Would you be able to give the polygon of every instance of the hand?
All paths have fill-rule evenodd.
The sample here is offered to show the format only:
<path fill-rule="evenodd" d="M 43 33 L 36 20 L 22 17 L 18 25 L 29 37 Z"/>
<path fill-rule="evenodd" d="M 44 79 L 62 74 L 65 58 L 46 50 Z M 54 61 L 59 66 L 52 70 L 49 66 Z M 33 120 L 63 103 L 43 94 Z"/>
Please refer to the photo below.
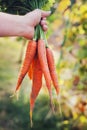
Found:
<path fill-rule="evenodd" d="M 23 16 L 19 15 L 13 15 L 0 12 L 0 37 L 9 36 L 20 36 L 30 39 L 32 39 L 34 35 L 34 29 L 36 25 L 40 23 L 44 31 L 46 31 L 48 27 L 47 26 L 46 17 L 50 15 L 50 12 L 48 11 L 43 11 L 41 10 L 37 9 L 29 13 L 27 13 L 27 14 Z"/>
<path fill-rule="evenodd" d="M 34 27 L 40 23 L 44 31 L 47 31 L 48 28 L 46 20 L 46 17 L 50 15 L 51 12 L 49 11 L 44 11 L 37 9 L 23 16 L 22 23 L 23 21 L 24 27 L 24 31 L 22 35 L 25 37 L 30 39 L 33 38 L 34 34 Z"/>

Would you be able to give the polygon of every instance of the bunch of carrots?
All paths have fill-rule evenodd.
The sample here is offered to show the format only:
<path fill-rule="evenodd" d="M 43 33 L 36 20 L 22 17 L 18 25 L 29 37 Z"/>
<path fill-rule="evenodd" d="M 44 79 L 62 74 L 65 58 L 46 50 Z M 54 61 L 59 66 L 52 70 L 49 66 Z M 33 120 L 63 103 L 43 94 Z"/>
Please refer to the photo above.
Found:
<path fill-rule="evenodd" d="M 59 91 L 58 80 L 57 76 L 56 69 L 54 61 L 53 53 L 51 49 L 49 48 L 46 40 L 45 35 L 40 25 L 37 26 L 39 27 L 36 27 L 35 35 L 32 41 L 31 39 L 28 43 L 24 60 L 20 71 L 19 75 L 15 92 L 18 92 L 20 88 L 22 82 L 25 76 L 28 74 L 29 77 L 32 81 L 32 90 L 30 96 L 30 114 L 31 126 L 32 124 L 32 112 L 34 108 L 35 101 L 37 97 L 42 86 L 42 76 L 44 76 L 46 83 L 47 88 L 49 93 L 50 98 L 50 102 L 52 110 L 54 109 L 53 105 L 52 96 L 52 91 L 51 84 L 53 83 L 54 86 L 57 94 L 58 96 Z M 38 30 L 40 31 L 37 31 Z"/>

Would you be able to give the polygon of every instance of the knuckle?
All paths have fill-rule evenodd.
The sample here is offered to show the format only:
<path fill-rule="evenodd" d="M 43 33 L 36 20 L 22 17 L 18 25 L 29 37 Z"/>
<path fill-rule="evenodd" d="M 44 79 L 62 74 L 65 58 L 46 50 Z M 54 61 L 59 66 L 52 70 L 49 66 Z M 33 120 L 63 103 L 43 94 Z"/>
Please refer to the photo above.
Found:
<path fill-rule="evenodd" d="M 36 14 L 40 17 L 41 15 L 41 10 L 39 9 L 35 9 Z"/>
<path fill-rule="evenodd" d="M 35 9 L 36 12 L 40 12 L 40 9 Z"/>

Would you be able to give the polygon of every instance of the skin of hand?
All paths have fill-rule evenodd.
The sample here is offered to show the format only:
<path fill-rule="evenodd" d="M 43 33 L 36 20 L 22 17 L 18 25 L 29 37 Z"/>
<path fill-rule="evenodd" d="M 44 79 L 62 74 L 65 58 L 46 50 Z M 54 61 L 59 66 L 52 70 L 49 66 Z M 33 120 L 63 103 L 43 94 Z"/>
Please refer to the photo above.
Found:
<path fill-rule="evenodd" d="M 48 27 L 47 26 L 46 17 L 50 15 L 51 12 L 49 11 L 45 11 L 37 9 L 33 11 L 29 13 L 28 13 L 25 15 L 21 16 L 17 15 L 13 15 L 4 13 L 0 13 L 0 35 L 1 37 L 8 36 L 20 36 L 24 37 L 28 39 L 32 39 L 34 35 L 34 30 L 35 26 L 39 24 L 40 23 L 44 31 L 47 31 Z"/>

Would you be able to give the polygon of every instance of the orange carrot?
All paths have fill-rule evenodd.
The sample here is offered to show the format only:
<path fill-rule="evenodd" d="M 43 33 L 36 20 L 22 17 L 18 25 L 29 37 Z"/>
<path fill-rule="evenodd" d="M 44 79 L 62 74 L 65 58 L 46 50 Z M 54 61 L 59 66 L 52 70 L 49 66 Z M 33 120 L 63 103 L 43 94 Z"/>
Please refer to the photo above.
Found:
<path fill-rule="evenodd" d="M 36 49 L 37 45 L 35 41 L 30 41 L 28 44 L 26 52 L 24 61 L 19 75 L 17 84 L 15 92 L 19 90 L 21 84 L 23 79 L 28 71 L 30 65 L 36 53 Z"/>
<path fill-rule="evenodd" d="M 33 77 L 33 62 L 32 62 L 29 68 L 28 72 L 28 76 L 30 79 L 31 81 Z"/>
<path fill-rule="evenodd" d="M 30 97 L 30 113 L 31 127 L 32 125 L 32 113 L 34 106 L 35 101 L 41 88 L 42 84 L 42 71 L 39 60 L 37 54 L 34 59 L 33 73 L 33 80 L 32 89 Z"/>
<path fill-rule="evenodd" d="M 49 92 L 50 97 L 50 101 L 52 109 L 53 110 L 52 96 L 51 82 L 51 78 L 48 66 L 46 54 L 46 50 L 44 42 L 41 38 L 38 42 L 38 55 L 40 62 L 43 73 L 45 78 L 47 87 Z"/>
<path fill-rule="evenodd" d="M 54 61 L 53 53 L 50 48 L 46 48 L 46 52 L 48 64 L 50 72 L 51 77 L 55 88 L 56 90 L 57 95 L 59 92 L 58 78 L 57 77 L 56 69 Z"/>

